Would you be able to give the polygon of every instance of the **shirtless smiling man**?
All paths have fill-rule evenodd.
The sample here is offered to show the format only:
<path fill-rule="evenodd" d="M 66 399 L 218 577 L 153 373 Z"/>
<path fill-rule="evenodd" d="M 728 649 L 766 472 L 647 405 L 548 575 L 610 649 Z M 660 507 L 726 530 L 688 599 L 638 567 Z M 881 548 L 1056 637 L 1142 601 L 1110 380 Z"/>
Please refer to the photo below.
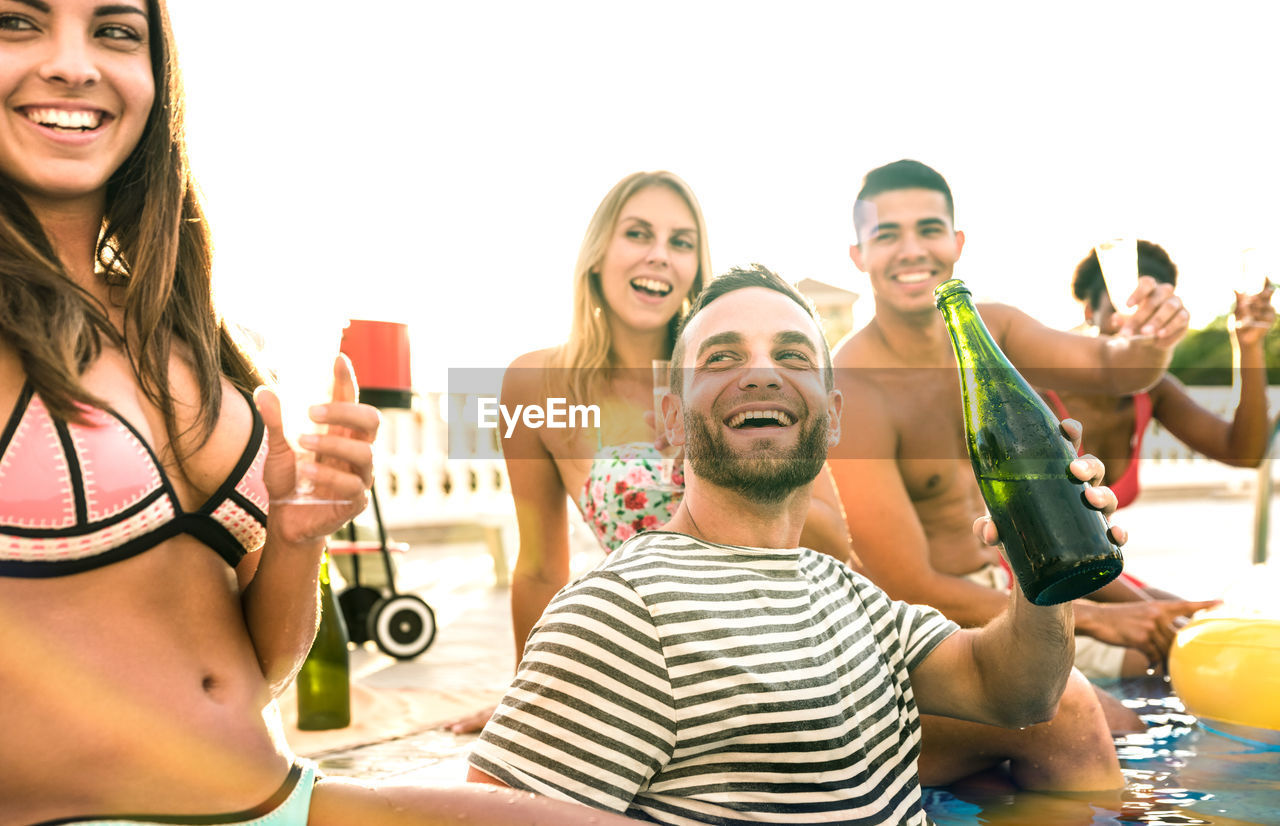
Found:
<path fill-rule="evenodd" d="M 846 513 L 853 546 L 866 574 L 894 598 L 933 605 L 963 626 L 981 626 L 1005 610 L 1007 579 L 995 549 L 976 540 L 968 528 L 986 509 L 967 457 L 957 370 L 945 323 L 934 306 L 933 288 L 949 278 L 964 246 L 964 234 L 953 227 L 954 211 L 950 190 L 941 175 L 918 161 L 902 160 L 868 172 L 853 213 L 858 243 L 849 249 L 853 262 L 869 276 L 877 312 L 867 326 L 841 343 L 832 357 L 844 399 L 844 438 L 832 451 L 829 463 Z M 984 303 L 978 308 L 988 328 L 1011 361 L 1037 386 L 1119 394 L 1140 390 L 1160 380 L 1189 317 L 1170 285 L 1143 280 L 1134 317 L 1116 337 L 1087 338 L 1049 329 L 1012 306 Z M 1113 583 L 1089 600 L 1076 600 L 1077 666 L 1093 679 L 1139 674 L 1165 657 L 1173 637 L 1172 621 L 1213 603 L 1146 600 L 1124 585 Z"/>

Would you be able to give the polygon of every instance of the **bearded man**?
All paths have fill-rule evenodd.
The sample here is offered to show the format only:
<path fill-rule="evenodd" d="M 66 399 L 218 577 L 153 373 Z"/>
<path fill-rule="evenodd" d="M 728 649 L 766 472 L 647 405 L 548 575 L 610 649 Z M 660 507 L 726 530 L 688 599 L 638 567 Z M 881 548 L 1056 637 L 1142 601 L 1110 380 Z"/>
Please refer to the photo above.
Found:
<path fill-rule="evenodd" d="M 665 530 L 641 533 L 556 596 L 531 634 L 516 679 L 471 753 L 470 780 L 518 787 L 659 823 L 925 823 L 917 766 L 921 712 L 1006 727 L 1030 726 L 1054 718 L 1065 686 L 1076 681 L 1091 705 L 1090 738 L 1069 738 L 1062 755 L 1082 748 L 1098 762 L 1093 789 L 1119 785 L 1114 750 L 1087 683 L 1072 674 L 1072 608 L 1034 606 L 1015 588 L 1006 612 L 981 629 L 962 629 L 932 608 L 894 601 L 847 565 L 797 544 L 809 510 L 810 489 L 839 433 L 842 396 L 834 387 L 829 354 L 811 307 L 780 277 L 759 266 L 722 275 L 699 294 L 673 352 L 672 392 L 662 402 L 669 441 L 685 446 L 686 488 L 679 510 Z M 1102 463 L 1085 456 L 1070 465 L 1080 479 L 1101 480 Z M 1092 488 L 1090 504 L 1108 512 L 1116 502 L 1107 488 Z M 997 540 L 986 518 L 974 524 L 984 542 Z"/>

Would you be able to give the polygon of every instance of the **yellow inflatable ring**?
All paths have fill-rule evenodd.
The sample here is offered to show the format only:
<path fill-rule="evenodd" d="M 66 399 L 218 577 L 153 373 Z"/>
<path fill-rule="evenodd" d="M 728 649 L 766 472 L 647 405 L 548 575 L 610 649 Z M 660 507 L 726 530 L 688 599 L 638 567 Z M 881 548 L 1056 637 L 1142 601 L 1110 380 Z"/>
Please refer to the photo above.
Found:
<path fill-rule="evenodd" d="M 1280 620 L 1260 617 L 1230 617 L 1208 614 L 1196 618 L 1178 632 L 1169 654 L 1168 667 L 1174 690 L 1190 713 L 1210 721 L 1280 732 Z"/>

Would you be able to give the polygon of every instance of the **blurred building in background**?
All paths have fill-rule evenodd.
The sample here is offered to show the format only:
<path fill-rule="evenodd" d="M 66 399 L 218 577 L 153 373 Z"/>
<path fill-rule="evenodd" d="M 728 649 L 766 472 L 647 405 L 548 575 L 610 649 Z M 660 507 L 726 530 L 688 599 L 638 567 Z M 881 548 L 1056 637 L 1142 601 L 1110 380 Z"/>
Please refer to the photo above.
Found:
<path fill-rule="evenodd" d="M 829 346 L 833 349 L 842 338 L 854 329 L 854 306 L 860 297 L 858 293 L 811 278 L 806 278 L 799 281 L 794 285 L 815 305 L 821 319 L 824 335 Z"/>

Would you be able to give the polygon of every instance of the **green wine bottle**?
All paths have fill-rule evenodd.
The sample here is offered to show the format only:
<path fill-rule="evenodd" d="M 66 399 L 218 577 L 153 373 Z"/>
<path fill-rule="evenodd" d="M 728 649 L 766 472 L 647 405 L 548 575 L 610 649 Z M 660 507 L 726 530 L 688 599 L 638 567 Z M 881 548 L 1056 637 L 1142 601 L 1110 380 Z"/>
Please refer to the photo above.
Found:
<path fill-rule="evenodd" d="M 304 730 L 321 730 L 342 728 L 350 725 L 350 670 L 348 654 L 348 636 L 344 619 L 331 587 L 327 551 L 322 559 L 319 574 L 321 615 L 316 637 L 296 679 L 297 709 L 297 728 Z"/>
<path fill-rule="evenodd" d="M 1116 578 L 1124 567 L 1120 549 L 1109 540 L 1105 518 L 1084 500 L 1085 484 L 1070 473 L 1068 465 L 1078 456 L 1060 432 L 1057 418 L 1004 355 L 976 311 L 969 289 L 959 279 L 951 279 L 935 288 L 935 301 L 947 324 L 958 363 L 968 452 L 982 493 L 1014 573 L 1027 599 L 1038 605 L 1054 605 L 1089 594 Z"/>

